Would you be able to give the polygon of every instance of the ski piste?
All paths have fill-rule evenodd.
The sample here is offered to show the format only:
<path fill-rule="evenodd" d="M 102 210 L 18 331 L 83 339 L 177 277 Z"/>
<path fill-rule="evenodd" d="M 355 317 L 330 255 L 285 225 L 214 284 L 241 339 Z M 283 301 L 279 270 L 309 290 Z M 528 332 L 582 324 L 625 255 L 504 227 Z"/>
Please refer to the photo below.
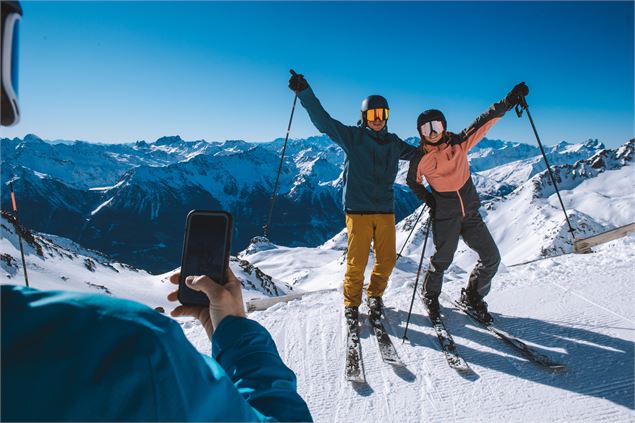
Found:
<path fill-rule="evenodd" d="M 505 331 L 494 326 L 494 324 L 490 322 L 484 322 L 477 316 L 473 310 L 467 307 L 459 301 L 454 300 L 454 303 L 460 310 L 467 314 L 470 318 L 484 327 L 489 331 L 524 354 L 526 358 L 533 362 L 555 371 L 561 371 L 566 369 L 565 365 L 555 362 L 545 355 L 536 351 L 521 340 Z"/>
<path fill-rule="evenodd" d="M 375 335 L 382 360 L 389 365 L 404 367 L 404 364 L 399 357 L 392 341 L 386 331 L 381 318 L 377 319 L 372 317 L 369 312 L 369 322 Z"/>
<path fill-rule="evenodd" d="M 363 367 L 361 351 L 361 346 L 359 334 L 359 323 L 358 319 L 346 319 L 347 333 L 347 347 L 345 371 L 346 380 L 351 382 L 362 383 L 366 382 L 363 370 Z"/>

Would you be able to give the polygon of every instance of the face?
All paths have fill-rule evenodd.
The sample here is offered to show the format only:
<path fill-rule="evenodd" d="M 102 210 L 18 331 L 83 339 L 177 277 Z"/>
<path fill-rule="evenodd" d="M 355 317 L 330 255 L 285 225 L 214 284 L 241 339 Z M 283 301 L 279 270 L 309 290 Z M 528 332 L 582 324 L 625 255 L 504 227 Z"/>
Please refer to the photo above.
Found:
<path fill-rule="evenodd" d="M 368 121 L 367 123 L 368 127 L 377 132 L 382 130 L 386 125 L 387 120 L 378 120 L 374 121 Z"/>
<path fill-rule="evenodd" d="M 443 131 L 439 133 L 434 132 L 429 136 L 423 136 L 424 140 L 430 142 L 435 143 L 441 140 L 445 131 Z"/>

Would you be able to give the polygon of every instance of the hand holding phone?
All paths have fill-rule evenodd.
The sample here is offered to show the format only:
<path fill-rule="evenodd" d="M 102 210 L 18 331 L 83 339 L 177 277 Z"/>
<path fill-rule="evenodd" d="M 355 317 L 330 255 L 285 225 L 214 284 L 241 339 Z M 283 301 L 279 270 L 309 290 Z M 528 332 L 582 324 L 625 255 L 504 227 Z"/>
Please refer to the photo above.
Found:
<path fill-rule="evenodd" d="M 191 289 L 205 293 L 210 302 L 208 307 L 204 306 L 192 305 L 188 306 L 182 305 L 176 307 L 170 314 L 174 317 L 183 317 L 188 316 L 197 318 L 201 323 L 205 329 L 210 340 L 215 329 L 226 316 L 232 316 L 245 317 L 245 311 L 240 280 L 228 269 L 225 285 L 220 285 L 216 283 L 210 278 L 205 276 L 185 278 L 185 283 Z M 170 281 L 174 284 L 178 285 L 181 276 L 178 272 L 170 275 Z M 177 301 L 178 297 L 178 289 L 168 295 L 168 300 L 173 301 Z"/>
<path fill-rule="evenodd" d="M 201 305 L 205 306 L 210 303 L 207 295 L 203 292 L 191 288 L 185 283 L 185 279 L 190 276 L 206 276 L 221 285 L 225 285 L 228 269 L 231 240 L 232 217 L 229 213 L 222 211 L 193 210 L 187 215 L 179 281 L 178 300 L 185 305 Z"/>

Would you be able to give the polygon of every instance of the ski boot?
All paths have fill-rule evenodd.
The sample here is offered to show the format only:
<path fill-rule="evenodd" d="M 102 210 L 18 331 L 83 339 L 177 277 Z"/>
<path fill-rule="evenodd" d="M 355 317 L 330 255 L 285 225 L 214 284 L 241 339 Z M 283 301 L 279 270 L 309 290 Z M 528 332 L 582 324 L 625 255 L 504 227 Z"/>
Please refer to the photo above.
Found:
<path fill-rule="evenodd" d="M 358 307 L 351 306 L 349 307 L 345 307 L 344 313 L 345 319 L 346 317 L 347 324 L 349 327 L 358 325 L 359 314 Z"/>
<path fill-rule="evenodd" d="M 359 314 L 358 307 L 352 306 L 348 306 L 350 307 L 345 307 L 344 314 L 346 321 L 348 335 L 353 342 L 359 342 Z"/>
<path fill-rule="evenodd" d="M 493 322 L 493 317 L 489 313 L 487 308 L 487 304 L 480 295 L 467 289 L 463 288 L 461 291 L 460 302 L 470 309 L 474 311 L 474 312 L 480 320 L 487 324 Z"/>
<path fill-rule="evenodd" d="M 427 310 L 430 319 L 434 322 L 440 320 L 440 312 L 439 310 L 440 306 L 438 298 L 438 295 L 432 294 L 427 294 L 423 296 L 423 302 Z"/>
<path fill-rule="evenodd" d="M 369 319 L 372 321 L 380 321 L 383 317 L 383 301 L 381 297 L 369 297 L 367 302 L 369 309 Z"/>

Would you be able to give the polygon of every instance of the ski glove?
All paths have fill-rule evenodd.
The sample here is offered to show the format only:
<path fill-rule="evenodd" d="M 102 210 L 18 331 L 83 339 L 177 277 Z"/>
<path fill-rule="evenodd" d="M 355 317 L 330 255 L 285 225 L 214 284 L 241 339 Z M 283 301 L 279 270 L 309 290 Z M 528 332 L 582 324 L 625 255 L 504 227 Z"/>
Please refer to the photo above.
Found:
<path fill-rule="evenodd" d="M 290 70 L 292 75 L 289 81 L 288 85 L 291 90 L 298 93 L 308 88 L 309 86 L 308 82 L 304 78 L 303 74 L 297 74 L 294 70 Z"/>
<path fill-rule="evenodd" d="M 523 97 L 527 96 L 529 92 L 528 86 L 523 82 L 521 82 L 514 87 L 507 95 L 504 100 L 505 103 L 510 109 L 517 105 L 521 103 Z"/>
<path fill-rule="evenodd" d="M 425 203 L 429 208 L 429 212 L 431 217 L 433 218 L 435 217 L 436 205 L 436 201 L 434 197 L 427 189 L 423 188 L 422 193 L 424 198 L 423 199 Z"/>

